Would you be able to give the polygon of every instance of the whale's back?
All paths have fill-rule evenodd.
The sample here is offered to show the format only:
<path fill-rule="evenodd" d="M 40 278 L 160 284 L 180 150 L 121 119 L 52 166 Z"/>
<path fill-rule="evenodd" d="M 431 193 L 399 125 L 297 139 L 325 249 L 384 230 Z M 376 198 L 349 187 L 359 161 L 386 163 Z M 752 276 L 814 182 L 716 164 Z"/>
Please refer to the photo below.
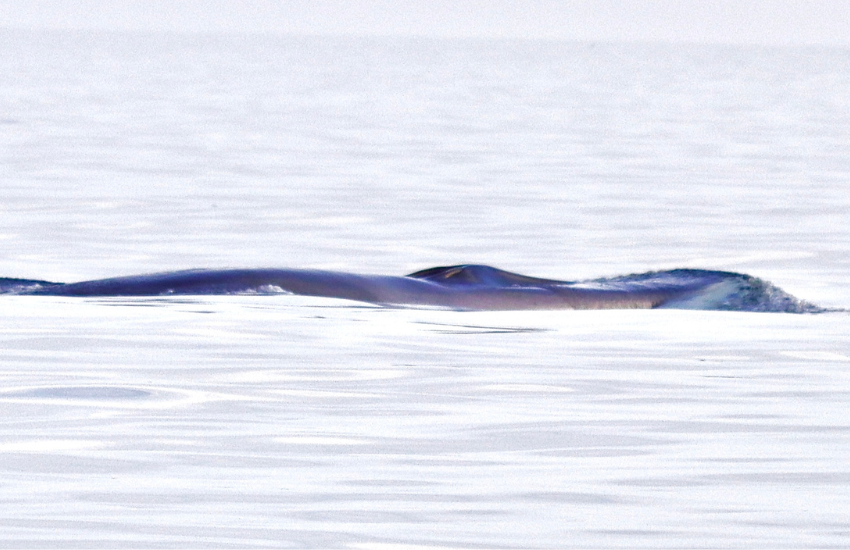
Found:
<path fill-rule="evenodd" d="M 382 304 L 419 305 L 478 310 L 651 308 L 662 308 L 807 313 L 826 311 L 816 305 L 800 300 L 764 280 L 741 273 L 692 269 L 675 269 L 574 282 L 525 276 L 484 265 L 457 265 L 425 269 L 403 277 L 363 275 L 315 270 L 285 269 L 249 269 L 193 270 L 102 279 L 66 284 L 30 279 L 0 278 L 0 294 L 25 294 L 84 297 L 241 294 L 285 293 L 345 299 Z"/>

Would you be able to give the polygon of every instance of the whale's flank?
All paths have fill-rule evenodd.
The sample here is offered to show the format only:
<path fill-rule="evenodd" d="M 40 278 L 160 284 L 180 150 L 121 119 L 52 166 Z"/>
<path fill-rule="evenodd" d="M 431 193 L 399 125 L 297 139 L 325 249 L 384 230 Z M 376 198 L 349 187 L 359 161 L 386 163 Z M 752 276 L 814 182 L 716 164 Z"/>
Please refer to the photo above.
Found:
<path fill-rule="evenodd" d="M 721 271 L 680 269 L 582 281 L 565 281 L 531 277 L 482 265 L 459 265 L 426 269 L 404 276 L 362 275 L 332 271 L 297 269 L 248 269 L 192 270 L 101 279 L 67 284 L 28 279 L 0 278 L 0 294 L 84 297 L 195 295 L 260 294 L 285 292 L 299 295 L 337 298 L 377 304 L 444 307 L 467 310 L 586 309 L 666 308 L 805 313 L 822 312 L 822 308 L 796 298 L 767 282 L 745 274 Z"/>

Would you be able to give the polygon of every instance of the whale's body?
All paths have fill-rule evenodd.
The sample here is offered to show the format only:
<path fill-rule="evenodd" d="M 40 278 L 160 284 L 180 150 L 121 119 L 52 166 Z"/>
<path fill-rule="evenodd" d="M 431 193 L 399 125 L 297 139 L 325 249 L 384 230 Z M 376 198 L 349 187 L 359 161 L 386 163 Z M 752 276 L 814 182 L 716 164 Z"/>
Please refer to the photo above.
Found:
<path fill-rule="evenodd" d="M 290 293 L 298 295 L 336 298 L 387 305 L 431 306 L 467 310 L 600 309 L 643 308 L 670 308 L 797 312 L 816 312 L 822 309 L 797 299 L 765 281 L 743 274 L 720 271 L 681 269 L 575 282 L 530 277 L 481 265 L 460 265 L 427 269 L 405 276 L 363 275 L 330 271 L 302 269 L 246 269 L 192 270 L 101 279 L 67 284 L 25 279 L 0 279 L 0 293 L 76 297 L 95 297 Z"/>

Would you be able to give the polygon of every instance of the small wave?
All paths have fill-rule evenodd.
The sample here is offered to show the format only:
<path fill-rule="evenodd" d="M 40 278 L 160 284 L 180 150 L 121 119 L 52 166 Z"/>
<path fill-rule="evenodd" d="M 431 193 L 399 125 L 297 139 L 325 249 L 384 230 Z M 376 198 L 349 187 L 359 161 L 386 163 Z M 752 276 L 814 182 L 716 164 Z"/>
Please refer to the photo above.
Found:
<path fill-rule="evenodd" d="M 56 284 L 46 281 L 11 278 L 0 278 L 0 294 L 25 294 L 33 292 L 46 287 L 54 286 Z"/>
<path fill-rule="evenodd" d="M 235 292 L 232 294 L 239 295 L 293 295 L 294 293 L 279 286 L 273 285 L 261 285 L 256 288 L 251 288 Z"/>
<path fill-rule="evenodd" d="M 830 310 L 797 298 L 765 280 L 745 274 L 703 270 L 680 269 L 667 271 L 643 273 L 608 279 L 592 281 L 598 285 L 622 285 L 621 288 L 683 288 L 696 287 L 691 291 L 687 291 L 656 306 L 660 308 L 735 311 L 805 313 L 822 313 Z"/>

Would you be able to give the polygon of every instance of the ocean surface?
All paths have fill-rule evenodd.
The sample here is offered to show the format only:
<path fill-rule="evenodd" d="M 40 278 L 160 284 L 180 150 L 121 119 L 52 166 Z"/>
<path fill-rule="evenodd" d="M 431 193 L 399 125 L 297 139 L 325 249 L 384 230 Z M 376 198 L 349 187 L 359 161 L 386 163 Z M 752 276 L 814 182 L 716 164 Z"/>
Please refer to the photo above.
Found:
<path fill-rule="evenodd" d="M 280 295 L 117 298 L 0 295 L 0 547 L 187 548 L 512 548 L 601 547 L 798 548 L 850 547 L 850 313 L 800 314 L 669 310 L 482 312 L 376 306 L 334 299 Z M 533 276 L 575 280 L 681 267 L 746 272 L 825 308 L 850 308 L 850 49 L 447 40 L 0 31 L 0 277 L 72 281 L 193 268 L 306 268 L 397 276 L 437 265 L 484 264 Z"/>

